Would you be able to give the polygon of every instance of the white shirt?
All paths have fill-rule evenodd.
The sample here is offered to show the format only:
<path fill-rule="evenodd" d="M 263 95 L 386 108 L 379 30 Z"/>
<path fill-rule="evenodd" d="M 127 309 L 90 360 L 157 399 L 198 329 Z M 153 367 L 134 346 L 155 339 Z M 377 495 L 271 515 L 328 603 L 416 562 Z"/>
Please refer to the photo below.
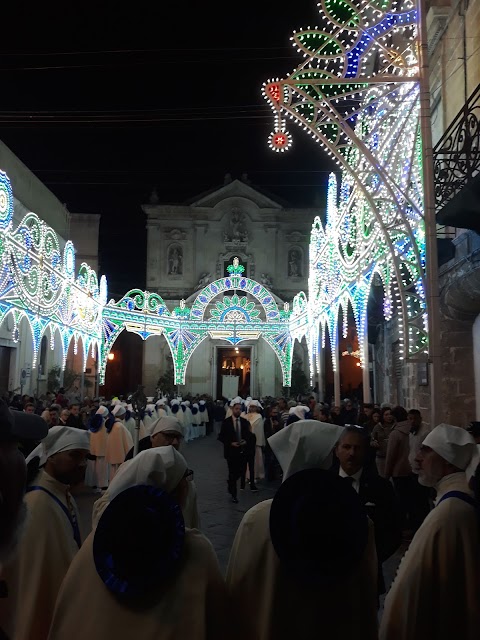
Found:
<path fill-rule="evenodd" d="M 350 476 L 345 472 L 341 466 L 340 465 L 339 472 L 339 476 L 343 478 L 348 477 L 353 478 L 352 487 L 354 488 L 357 493 L 359 493 L 360 485 L 360 478 L 362 474 L 363 470 L 363 468 L 362 468 L 356 473 Z"/>

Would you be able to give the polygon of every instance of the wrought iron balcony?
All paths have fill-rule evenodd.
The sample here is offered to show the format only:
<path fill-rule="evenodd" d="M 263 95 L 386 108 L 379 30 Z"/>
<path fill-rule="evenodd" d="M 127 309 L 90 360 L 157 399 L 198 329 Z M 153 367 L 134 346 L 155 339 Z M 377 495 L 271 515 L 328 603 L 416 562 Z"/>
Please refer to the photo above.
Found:
<path fill-rule="evenodd" d="M 480 213 L 480 192 L 477 196 L 479 178 L 475 178 L 480 172 L 480 84 L 459 112 L 433 150 L 434 162 L 435 196 L 438 223 L 442 224 L 465 228 L 480 230 L 480 216 L 472 216 L 475 210 Z"/>

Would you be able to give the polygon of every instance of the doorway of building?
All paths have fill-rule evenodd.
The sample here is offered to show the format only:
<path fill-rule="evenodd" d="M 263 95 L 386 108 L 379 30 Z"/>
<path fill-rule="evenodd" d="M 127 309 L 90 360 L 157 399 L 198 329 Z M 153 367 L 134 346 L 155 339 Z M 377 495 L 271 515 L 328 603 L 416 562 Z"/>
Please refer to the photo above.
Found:
<path fill-rule="evenodd" d="M 12 348 L 4 346 L 0 346 L 0 394 L 6 393 L 9 389 L 9 384 L 10 366 L 11 360 Z"/>
<path fill-rule="evenodd" d="M 223 394 L 223 376 L 233 376 L 238 378 L 238 395 L 245 397 L 250 395 L 251 365 L 251 348 L 227 347 L 227 348 L 217 348 L 217 379 L 216 384 L 217 398 L 221 398 Z"/>

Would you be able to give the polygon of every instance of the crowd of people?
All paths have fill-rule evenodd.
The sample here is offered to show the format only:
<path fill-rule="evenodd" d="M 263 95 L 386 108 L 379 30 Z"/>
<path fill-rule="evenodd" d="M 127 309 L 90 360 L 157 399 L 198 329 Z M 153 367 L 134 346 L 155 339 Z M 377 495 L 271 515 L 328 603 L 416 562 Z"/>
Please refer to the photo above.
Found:
<path fill-rule="evenodd" d="M 164 397 L 150 400 L 138 423 L 133 417 L 133 407 L 123 398 L 81 400 L 63 392 L 37 402 L 28 397 L 0 401 L 0 637 L 19 640 L 61 640 L 81 634 L 93 640 L 108 637 L 208 640 L 305 638 L 407 640 L 477 638 L 480 630 L 480 559 L 478 503 L 474 495 L 480 425 L 472 422 L 469 430 L 443 423 L 428 430 L 418 410 L 366 404 L 357 408 L 350 400 L 331 410 L 312 395 L 295 400 L 239 398 L 227 399 Z M 222 576 L 214 549 L 201 530 L 195 483 L 184 442 L 211 435 L 220 441 L 227 464 L 226 494 L 238 504 L 238 488 L 256 493 L 267 483 L 274 483 L 275 498 L 262 501 L 244 514 L 232 546 L 226 576 Z M 99 493 L 93 509 L 91 533 L 84 535 L 72 490 L 84 482 Z M 386 598 L 379 623 L 380 596 L 387 591 L 382 564 L 400 548 L 409 546 Z"/>

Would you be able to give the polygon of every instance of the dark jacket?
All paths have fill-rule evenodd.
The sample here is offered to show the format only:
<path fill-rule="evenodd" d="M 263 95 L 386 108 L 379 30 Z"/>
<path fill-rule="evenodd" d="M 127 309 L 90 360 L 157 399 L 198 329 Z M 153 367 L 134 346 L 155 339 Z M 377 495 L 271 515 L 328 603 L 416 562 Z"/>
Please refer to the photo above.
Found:
<path fill-rule="evenodd" d="M 71 427 L 85 430 L 86 428 L 80 415 L 75 416 L 71 414 L 70 414 L 66 422 L 67 426 Z"/>
<path fill-rule="evenodd" d="M 231 416 L 223 421 L 218 439 L 224 446 L 224 458 L 227 459 L 243 455 L 255 455 L 256 436 L 250 431 L 250 423 L 245 419 L 240 416 L 241 432 L 242 439 L 247 443 L 243 446 L 238 448 L 236 447 L 232 447 L 232 443 L 238 440 L 234 424 L 233 416 Z"/>
<path fill-rule="evenodd" d="M 385 593 L 385 587 L 382 569 L 382 564 L 397 550 L 401 543 L 402 523 L 399 506 L 391 483 L 372 471 L 365 467 L 360 478 L 359 497 L 374 525 L 375 535 L 375 543 L 378 561 L 378 590 L 379 594 Z"/>
<path fill-rule="evenodd" d="M 147 436 L 139 440 L 139 446 L 138 453 L 152 448 L 151 436 Z M 129 460 L 133 458 L 134 447 L 132 447 L 125 457 L 125 461 Z"/>

